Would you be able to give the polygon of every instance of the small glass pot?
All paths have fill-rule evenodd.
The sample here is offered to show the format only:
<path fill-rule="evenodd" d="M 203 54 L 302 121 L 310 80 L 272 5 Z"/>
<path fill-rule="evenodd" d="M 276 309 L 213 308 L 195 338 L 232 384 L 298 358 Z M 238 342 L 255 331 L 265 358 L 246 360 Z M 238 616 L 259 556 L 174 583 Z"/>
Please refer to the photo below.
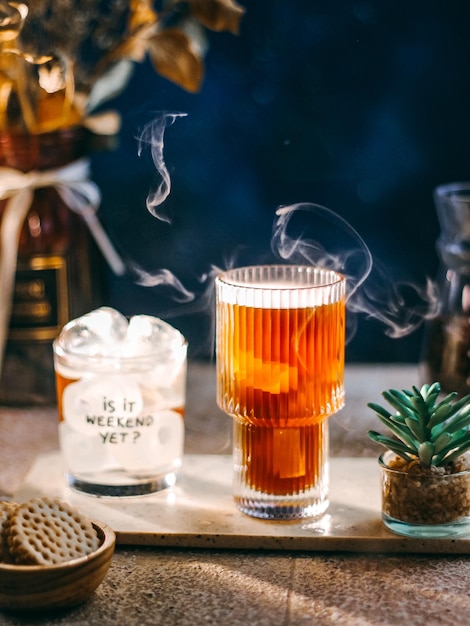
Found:
<path fill-rule="evenodd" d="M 393 460 L 397 458 L 395 453 L 389 451 L 378 458 L 381 476 L 382 516 L 384 525 L 397 534 L 421 538 L 438 538 L 462 536 L 470 532 L 470 455 L 463 455 L 462 470 L 452 474 L 436 473 L 423 473 L 417 465 L 405 471 L 394 465 Z"/>

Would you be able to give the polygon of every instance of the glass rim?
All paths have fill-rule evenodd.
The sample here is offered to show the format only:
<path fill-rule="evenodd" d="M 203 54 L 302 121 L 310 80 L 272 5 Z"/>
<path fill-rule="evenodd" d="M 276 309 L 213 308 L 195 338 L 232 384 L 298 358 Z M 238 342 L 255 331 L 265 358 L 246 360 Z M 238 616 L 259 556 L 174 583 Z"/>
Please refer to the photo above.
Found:
<path fill-rule="evenodd" d="M 109 354 L 98 352 L 89 354 L 67 343 L 66 332 L 72 328 L 80 318 L 68 321 L 62 328 L 60 332 L 55 338 L 52 343 L 52 349 L 54 357 L 65 359 L 73 359 L 79 362 L 101 365 L 108 363 L 114 365 L 117 361 L 123 364 L 146 363 L 157 358 L 162 359 L 173 355 L 176 356 L 183 350 L 187 350 L 188 346 L 188 341 L 182 332 L 165 321 L 157 318 L 161 326 L 170 330 L 174 335 L 169 344 L 163 347 L 156 346 L 142 353 L 132 354 L 123 354 L 119 353 Z M 127 316 L 128 322 L 131 316 Z"/>
<path fill-rule="evenodd" d="M 170 348 L 166 348 L 160 351 L 156 350 L 143 354 L 115 354 L 111 355 L 98 353 L 89 355 L 83 352 L 69 350 L 59 341 L 59 337 L 53 341 L 53 353 L 55 357 L 66 359 L 71 359 L 78 362 L 87 363 L 91 365 L 112 364 L 120 363 L 128 365 L 137 364 L 142 364 L 150 362 L 154 363 L 156 358 L 160 360 L 173 356 L 178 356 L 182 351 L 186 351 L 188 347 L 188 341 L 182 334 L 182 342 Z"/>
<path fill-rule="evenodd" d="M 274 288 L 281 291 L 311 289 L 323 289 L 344 283 L 346 279 L 343 274 L 335 270 L 320 266 L 300 264 L 262 264 L 258 265 L 250 265 L 234 267 L 223 271 L 216 276 L 216 282 L 229 286 L 242 288 L 246 289 L 261 290 L 269 288 L 266 282 L 258 284 L 234 278 L 228 278 L 231 273 L 247 270 L 282 269 L 287 268 L 293 270 L 301 270 L 306 273 L 320 273 L 325 275 L 329 274 L 335 278 L 322 284 L 300 284 L 282 283 L 276 282 Z"/>
<path fill-rule="evenodd" d="M 381 470 L 394 475 L 409 476 L 411 479 L 416 478 L 424 480 L 448 480 L 470 474 L 470 466 L 458 472 L 450 474 L 414 474 L 398 469 L 390 467 L 384 457 L 393 455 L 393 458 L 400 456 L 389 449 L 379 456 L 378 461 Z M 466 451 L 460 455 L 466 459 L 470 459 L 470 451 Z"/>
<path fill-rule="evenodd" d="M 187 358 L 188 342 L 184 335 L 178 331 L 180 341 L 162 349 L 157 349 L 141 354 L 104 354 L 100 353 L 88 354 L 84 352 L 71 349 L 62 342 L 60 334 L 52 343 L 53 356 L 55 363 L 61 363 L 64 367 L 81 368 L 86 368 L 93 372 L 109 371 L 111 373 L 115 373 L 128 368 L 132 369 L 136 368 L 139 370 L 143 368 L 148 368 L 165 362 L 165 360 Z"/>
<path fill-rule="evenodd" d="M 446 183 L 439 185 L 435 187 L 433 192 L 435 197 L 439 199 L 443 199 L 451 197 L 455 197 L 459 198 L 463 196 L 460 194 L 466 194 L 470 193 L 470 181 L 456 181 L 454 182 Z"/>

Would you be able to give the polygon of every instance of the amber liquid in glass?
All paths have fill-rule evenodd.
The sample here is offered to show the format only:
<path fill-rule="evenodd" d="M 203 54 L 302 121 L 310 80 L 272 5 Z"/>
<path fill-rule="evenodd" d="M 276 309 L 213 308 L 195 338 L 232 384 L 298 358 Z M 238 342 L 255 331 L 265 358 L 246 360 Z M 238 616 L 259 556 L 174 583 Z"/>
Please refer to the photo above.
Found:
<path fill-rule="evenodd" d="M 344 368 L 345 303 L 341 300 L 332 304 L 294 309 L 255 308 L 219 302 L 220 354 L 218 389 L 219 405 L 234 417 L 234 446 L 241 456 L 238 462 L 243 469 L 247 486 L 254 490 L 279 495 L 297 493 L 313 487 L 317 482 L 327 454 L 325 419 L 341 408 L 344 402 L 343 380 Z"/>
<path fill-rule="evenodd" d="M 80 379 L 78 378 L 71 379 L 65 377 L 56 370 L 55 375 L 56 388 L 59 422 L 64 420 L 63 411 L 63 406 L 62 399 L 64 391 L 69 384 L 76 382 Z"/>

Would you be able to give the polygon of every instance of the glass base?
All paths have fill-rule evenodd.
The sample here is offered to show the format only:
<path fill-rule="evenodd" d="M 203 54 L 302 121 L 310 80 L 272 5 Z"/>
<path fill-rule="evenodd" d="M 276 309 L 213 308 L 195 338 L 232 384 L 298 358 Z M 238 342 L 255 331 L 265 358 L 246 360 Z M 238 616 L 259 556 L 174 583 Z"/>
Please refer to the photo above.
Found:
<path fill-rule="evenodd" d="M 98 477 L 79 477 L 71 473 L 66 473 L 66 481 L 69 488 L 77 492 L 97 497 L 132 497 L 149 495 L 176 485 L 177 474 L 174 470 L 165 474 L 149 478 L 129 480 L 129 476 L 124 476 L 120 473 L 109 474 L 107 477 L 102 476 Z"/>
<path fill-rule="evenodd" d="M 234 500 L 237 507 L 243 513 L 256 518 L 270 520 L 284 520 L 284 521 L 308 518 L 319 518 L 325 513 L 329 505 L 329 499 L 308 498 L 303 496 L 274 496 L 259 492 L 251 491 L 249 495 L 246 493 L 244 497 L 234 496 Z"/>
<path fill-rule="evenodd" d="M 241 512 L 253 517 L 269 520 L 292 520 L 319 517 L 323 515 L 328 507 L 329 468 L 328 457 L 328 420 L 298 427 L 290 426 L 283 428 L 259 426 L 234 419 L 234 428 L 233 463 L 234 467 L 233 482 L 233 495 L 236 505 Z"/>
<path fill-rule="evenodd" d="M 448 538 L 461 537 L 466 535 L 470 535 L 470 517 L 459 518 L 455 521 L 444 524 L 417 524 L 409 523 L 397 520 L 384 513 L 382 515 L 383 522 L 387 528 L 397 534 L 405 536 L 424 539 L 441 538 Z"/>

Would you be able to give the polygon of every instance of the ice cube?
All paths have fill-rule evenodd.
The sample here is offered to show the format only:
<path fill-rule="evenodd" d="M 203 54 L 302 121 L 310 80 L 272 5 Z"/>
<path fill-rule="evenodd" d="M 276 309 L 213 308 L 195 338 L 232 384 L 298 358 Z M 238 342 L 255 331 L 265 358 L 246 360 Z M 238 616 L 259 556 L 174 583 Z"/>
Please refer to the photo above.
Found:
<path fill-rule="evenodd" d="M 61 332 L 60 341 L 65 351 L 69 353 L 93 356 L 111 356 L 115 354 L 121 343 L 126 339 L 128 324 L 126 317 L 117 311 L 109 307 L 101 307 L 67 324 Z"/>
<path fill-rule="evenodd" d="M 68 470 L 74 473 L 89 472 L 98 472 L 105 471 L 113 467 L 113 460 L 108 447 L 102 445 L 95 433 L 89 434 L 85 434 L 74 429 L 69 423 L 62 421 L 59 425 L 59 434 L 60 448 Z"/>
<path fill-rule="evenodd" d="M 101 307 L 70 322 L 64 327 L 57 342 L 60 351 L 70 355 L 97 357 L 120 357 L 125 360 L 135 357 L 152 357 L 153 362 L 165 363 L 175 355 L 186 354 L 186 343 L 182 334 L 169 324 L 157 318 L 146 315 L 137 315 L 132 317 L 129 322 L 126 317 L 111 307 Z M 119 364 L 116 360 L 115 369 L 119 369 Z"/>
<path fill-rule="evenodd" d="M 136 354 L 143 355 L 151 354 L 157 356 L 159 361 L 166 361 L 170 355 L 179 350 L 185 342 L 181 333 L 176 329 L 164 321 L 154 317 L 145 315 L 135 315 L 130 319 L 127 332 L 126 350 L 132 355 Z"/>
<path fill-rule="evenodd" d="M 116 310 L 110 307 L 101 307 L 81 317 L 80 320 L 82 324 L 96 335 L 100 337 L 106 344 L 112 348 L 115 343 L 119 343 L 125 340 L 128 328 L 128 322 L 126 317 Z"/>
<path fill-rule="evenodd" d="M 186 362 L 184 354 L 177 357 L 170 358 L 166 363 L 159 364 L 147 372 L 145 376 L 141 378 L 140 385 L 146 406 L 151 410 L 166 408 L 171 408 L 184 407 L 185 403 L 186 389 Z"/>
<path fill-rule="evenodd" d="M 169 410 L 162 410 L 152 414 L 146 425 L 133 430 L 126 439 L 111 448 L 111 452 L 116 462 L 124 469 L 135 472 L 141 471 L 147 472 L 152 468 L 157 472 L 171 468 L 181 457 L 183 453 L 184 437 L 184 424 L 182 416 L 177 412 Z"/>

